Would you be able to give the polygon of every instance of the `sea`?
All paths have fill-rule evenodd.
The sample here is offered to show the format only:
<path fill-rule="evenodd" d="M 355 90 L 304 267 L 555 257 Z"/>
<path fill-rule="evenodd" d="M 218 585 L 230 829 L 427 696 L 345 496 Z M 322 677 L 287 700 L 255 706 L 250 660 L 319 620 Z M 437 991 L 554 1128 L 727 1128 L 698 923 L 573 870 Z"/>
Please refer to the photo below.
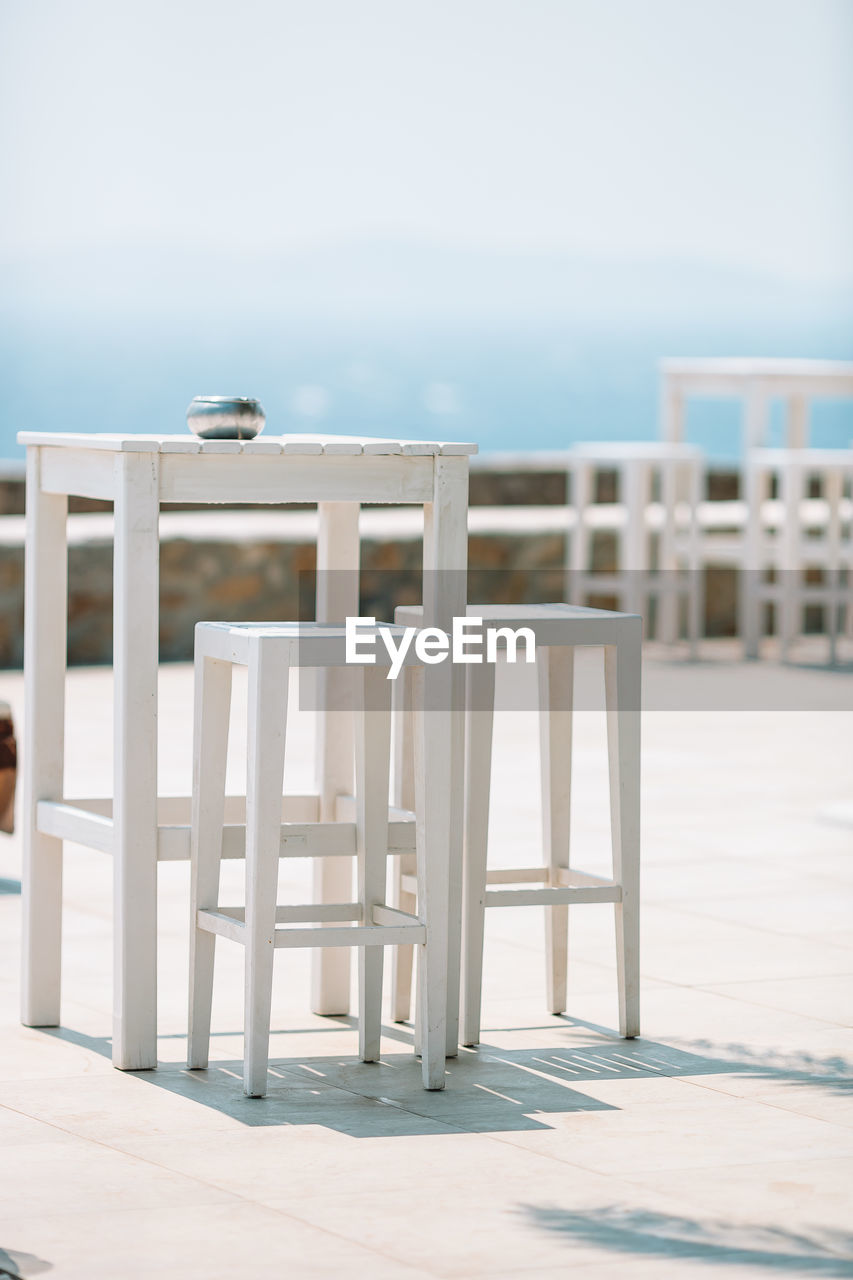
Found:
<path fill-rule="evenodd" d="M 483 452 L 564 448 L 577 441 L 653 439 L 659 437 L 659 361 L 666 356 L 796 356 L 853 359 L 853 289 L 840 283 L 771 278 L 728 264 L 595 260 L 547 254 L 511 255 L 373 242 L 274 256 L 250 252 L 226 255 L 174 246 L 93 246 L 0 264 L 0 460 L 21 458 L 17 431 L 183 432 L 187 405 L 194 395 L 246 395 L 263 401 L 269 433 L 314 432 L 475 441 Z M 699 400 L 690 406 L 687 435 L 721 463 L 738 458 L 740 410 L 734 401 Z M 853 443 L 853 404 L 826 400 L 813 405 L 811 441 L 820 447 Z M 781 440 L 783 406 L 775 405 L 771 422 L 772 441 Z"/>

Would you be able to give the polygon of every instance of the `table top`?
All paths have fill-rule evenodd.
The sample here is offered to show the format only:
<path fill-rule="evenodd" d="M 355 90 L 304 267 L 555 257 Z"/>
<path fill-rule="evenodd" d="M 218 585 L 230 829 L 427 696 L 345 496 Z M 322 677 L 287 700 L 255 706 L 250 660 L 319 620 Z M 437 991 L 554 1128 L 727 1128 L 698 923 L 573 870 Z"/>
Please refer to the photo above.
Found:
<path fill-rule="evenodd" d="M 853 444 L 847 449 L 815 448 L 758 448 L 748 451 L 747 461 L 750 466 L 758 468 L 777 468 L 795 465 L 807 469 L 811 467 L 817 471 L 831 469 L 853 468 Z"/>
<path fill-rule="evenodd" d="M 569 463 L 574 460 L 611 462 L 615 463 L 633 461 L 656 463 L 669 461 L 682 462 L 692 461 L 697 462 L 704 460 L 703 451 L 698 446 L 680 442 L 654 441 L 603 441 L 599 442 L 578 442 L 564 455 Z"/>
<path fill-rule="evenodd" d="M 117 452 L 179 454 L 220 454 L 328 456 L 391 455 L 416 456 L 467 456 L 477 453 L 477 444 L 460 442 L 395 440 L 389 438 L 315 434 L 263 435 L 251 440 L 202 440 L 188 432 L 183 434 L 145 434 L 33 432 L 23 431 L 18 433 L 18 443 L 22 445 Z"/>
<path fill-rule="evenodd" d="M 743 377 L 830 379 L 850 379 L 853 383 L 853 362 L 822 359 L 758 357 L 671 357 L 660 360 L 661 371 L 666 375 L 705 377 Z"/>

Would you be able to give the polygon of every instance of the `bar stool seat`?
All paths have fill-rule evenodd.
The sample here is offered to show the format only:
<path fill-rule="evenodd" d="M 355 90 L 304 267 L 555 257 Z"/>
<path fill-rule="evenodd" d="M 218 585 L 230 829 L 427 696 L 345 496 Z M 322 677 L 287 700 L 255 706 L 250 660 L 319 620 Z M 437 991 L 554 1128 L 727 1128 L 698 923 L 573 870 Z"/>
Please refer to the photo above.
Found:
<path fill-rule="evenodd" d="M 630 1039 L 639 1034 L 640 708 L 642 619 L 637 615 L 564 604 L 504 606 L 468 605 L 467 616 L 481 618 L 489 628 L 528 628 L 534 633 L 537 654 L 544 854 L 542 867 L 489 870 L 487 864 L 494 694 L 494 665 L 470 664 L 466 670 L 465 840 L 463 869 L 461 969 L 461 1041 L 465 1046 L 479 1043 L 485 908 L 545 905 L 548 1009 L 557 1015 L 567 1009 L 568 907 L 582 903 L 613 902 L 615 911 L 620 1034 Z M 601 877 L 578 870 L 570 857 L 570 832 L 574 648 L 581 646 L 603 646 L 610 788 L 610 804 L 613 876 Z M 411 1003 L 411 950 L 398 947 L 392 985 L 394 1018 L 407 1021 Z M 404 910 L 415 910 L 418 896 L 410 857 L 397 857 L 396 902 Z M 404 807 L 412 788 L 412 753 L 407 743 L 398 744 L 396 798 Z M 420 625 L 421 607 L 399 607 L 394 614 L 397 624 Z"/>
<path fill-rule="evenodd" d="M 244 1092 L 253 1097 L 266 1093 L 274 950 L 293 947 L 357 947 L 359 951 L 359 1053 L 364 1062 L 379 1059 L 384 945 L 417 943 L 426 977 L 422 985 L 422 1065 L 424 1088 L 443 1089 L 445 1066 L 450 785 L 449 753 L 441 735 L 448 723 L 438 710 L 423 715 L 425 672 L 413 665 L 415 737 L 419 744 L 415 774 L 417 913 L 405 913 L 386 905 L 392 684 L 387 678 L 390 661 L 385 644 L 375 643 L 376 663 L 353 669 L 361 689 L 356 711 L 355 849 L 350 825 L 340 822 L 281 824 L 289 671 L 293 668 L 343 667 L 347 663 L 345 627 L 318 624 L 197 624 L 195 635 L 195 716 L 191 851 L 191 956 L 188 1066 L 201 1069 L 208 1065 L 215 941 L 219 935 L 245 947 Z M 232 667 L 236 664 L 248 668 L 248 752 L 245 838 L 246 906 L 226 907 L 219 902 L 219 872 L 222 853 L 226 762 Z M 304 857 L 355 855 L 359 874 L 356 902 L 277 905 L 278 858 L 294 851 Z M 374 640 L 385 630 L 399 642 L 403 628 L 372 627 Z M 405 661 L 417 665 L 417 656 L 410 650 Z"/>

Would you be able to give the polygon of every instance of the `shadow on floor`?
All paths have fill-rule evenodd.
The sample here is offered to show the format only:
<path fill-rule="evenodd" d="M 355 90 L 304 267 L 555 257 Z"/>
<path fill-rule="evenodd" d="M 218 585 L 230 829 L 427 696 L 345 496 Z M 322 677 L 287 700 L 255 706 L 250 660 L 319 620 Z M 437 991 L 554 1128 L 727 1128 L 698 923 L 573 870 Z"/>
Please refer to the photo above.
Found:
<path fill-rule="evenodd" d="M 853 1234 L 824 1227 L 809 1235 L 756 1225 L 711 1220 L 699 1221 L 684 1217 L 613 1206 L 579 1212 L 552 1207 L 524 1205 L 520 1207 L 533 1225 L 545 1231 L 566 1236 L 567 1242 L 602 1247 L 620 1254 L 671 1259 L 680 1258 L 717 1265 L 729 1264 L 833 1277 L 853 1277 Z"/>
<path fill-rule="evenodd" d="M 0 1280 L 24 1280 L 52 1269 L 52 1264 L 41 1259 L 31 1254 L 15 1250 L 7 1250 L 0 1246 Z"/>
<path fill-rule="evenodd" d="M 692 1042 L 695 1050 L 713 1052 L 736 1064 L 739 1072 L 754 1078 L 819 1088 L 824 1091 L 848 1097 L 853 1089 L 853 1062 L 836 1055 L 821 1057 L 801 1051 L 780 1052 L 771 1048 L 759 1051 L 739 1043 L 732 1043 L 724 1046 L 703 1040 Z"/>
<path fill-rule="evenodd" d="M 768 1051 L 760 1056 L 740 1046 L 696 1052 L 640 1039 L 625 1042 L 595 1025 L 562 1018 L 550 1024 L 548 1031 L 564 1026 L 573 1038 L 564 1045 L 507 1050 L 484 1042 L 476 1049 L 464 1049 L 448 1063 L 447 1089 L 428 1093 L 421 1087 L 420 1064 L 411 1051 L 412 1031 L 404 1026 L 383 1027 L 383 1037 L 406 1043 L 406 1052 L 386 1052 L 379 1063 L 366 1064 L 347 1054 L 275 1056 L 271 1059 L 269 1089 L 265 1099 L 248 1099 L 242 1093 L 242 1060 L 212 1058 L 207 1071 L 189 1071 L 177 1065 L 162 1066 L 157 1070 L 129 1074 L 153 1087 L 166 1090 L 252 1126 L 316 1125 L 354 1136 L 410 1136 L 423 1133 L 532 1131 L 554 1128 L 552 1117 L 573 1113 L 617 1109 L 584 1091 L 584 1081 L 731 1076 L 810 1085 L 835 1091 L 849 1091 L 853 1077 L 853 1064 L 836 1057 L 826 1059 Z M 63 1028 L 44 1032 L 110 1057 L 110 1042 Z M 357 1026 L 354 1018 L 334 1018 L 323 1031 L 336 1032 Z M 524 1028 L 533 1037 L 537 1028 Z M 585 1042 L 576 1043 L 579 1030 Z"/>

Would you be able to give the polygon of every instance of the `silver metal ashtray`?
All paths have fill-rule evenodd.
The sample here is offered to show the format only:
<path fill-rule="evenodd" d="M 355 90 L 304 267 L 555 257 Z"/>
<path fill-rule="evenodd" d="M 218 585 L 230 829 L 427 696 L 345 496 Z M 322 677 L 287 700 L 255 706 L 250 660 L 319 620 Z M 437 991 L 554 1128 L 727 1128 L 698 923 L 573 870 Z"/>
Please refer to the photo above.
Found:
<path fill-rule="evenodd" d="M 265 411 L 258 400 L 245 397 L 195 396 L 187 409 L 187 422 L 190 429 L 196 436 L 205 439 L 226 439 L 249 440 L 260 434 L 265 424 Z"/>

